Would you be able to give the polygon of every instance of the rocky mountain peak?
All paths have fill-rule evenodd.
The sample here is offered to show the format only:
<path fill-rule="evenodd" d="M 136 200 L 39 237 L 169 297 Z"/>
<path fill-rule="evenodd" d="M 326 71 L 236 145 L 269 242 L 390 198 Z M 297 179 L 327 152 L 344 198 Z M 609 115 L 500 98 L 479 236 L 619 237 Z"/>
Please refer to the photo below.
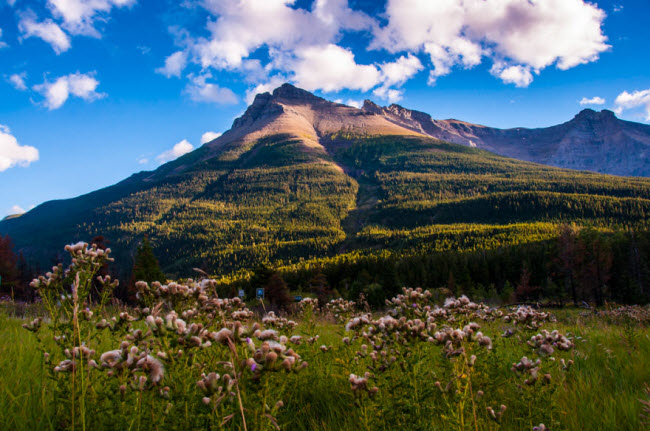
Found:
<path fill-rule="evenodd" d="M 243 115 L 235 120 L 232 127 L 234 129 L 251 125 L 255 121 L 275 116 L 285 111 L 283 105 L 290 105 L 331 103 L 305 90 L 296 87 L 286 82 L 271 93 L 267 92 L 257 94 L 254 99 L 253 103 L 249 106 Z"/>
<path fill-rule="evenodd" d="M 278 99 L 290 100 L 295 101 L 323 101 L 325 100 L 313 94 L 306 90 L 298 88 L 288 83 L 284 83 L 273 91 L 273 98 Z"/>
<path fill-rule="evenodd" d="M 610 110 L 603 110 L 599 112 L 592 109 L 584 109 L 577 114 L 574 118 L 574 120 L 579 121 L 609 121 L 617 119 L 615 113 Z"/>
<path fill-rule="evenodd" d="M 371 101 L 367 99 L 363 102 L 362 110 L 373 113 L 378 114 L 384 113 L 382 107 Z"/>
<path fill-rule="evenodd" d="M 253 102 L 246 110 L 242 116 L 234 120 L 232 127 L 234 129 L 250 125 L 257 120 L 269 116 L 278 114 L 283 112 L 282 106 L 272 102 L 274 98 L 270 93 L 266 92 L 264 93 L 260 93 L 256 95 Z"/>

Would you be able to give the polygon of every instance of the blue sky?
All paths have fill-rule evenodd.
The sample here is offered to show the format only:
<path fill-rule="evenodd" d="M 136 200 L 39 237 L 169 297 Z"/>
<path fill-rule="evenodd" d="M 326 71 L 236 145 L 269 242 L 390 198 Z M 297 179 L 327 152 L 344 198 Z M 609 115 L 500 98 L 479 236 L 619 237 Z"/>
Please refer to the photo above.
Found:
<path fill-rule="evenodd" d="M 453 118 L 498 127 L 543 127 L 570 120 L 581 108 L 612 109 L 623 119 L 650 123 L 650 57 L 648 53 L 650 4 L 645 0 L 629 0 L 584 2 L 580 0 L 223 0 L 0 0 L 0 217 L 54 199 L 73 197 L 114 183 L 140 170 L 149 170 L 201 144 L 203 134 L 225 132 L 257 91 L 271 90 L 286 80 L 332 100 L 355 105 L 368 98 L 380 104 L 396 103 L 433 114 L 434 118 Z"/>

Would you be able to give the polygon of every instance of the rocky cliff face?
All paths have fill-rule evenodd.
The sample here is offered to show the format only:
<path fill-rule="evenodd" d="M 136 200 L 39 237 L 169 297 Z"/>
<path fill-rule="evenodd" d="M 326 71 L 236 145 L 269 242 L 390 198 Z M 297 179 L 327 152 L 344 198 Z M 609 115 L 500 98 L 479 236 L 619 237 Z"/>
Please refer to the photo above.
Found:
<path fill-rule="evenodd" d="M 588 109 L 582 111 L 570 121 L 553 127 L 534 129 L 519 128 L 509 129 L 500 129 L 477 125 L 455 120 L 435 120 L 429 114 L 404 108 L 398 105 L 382 107 L 366 100 L 362 110 L 384 116 L 394 122 L 423 134 L 454 143 L 481 148 L 509 157 L 565 168 L 628 176 L 650 176 L 650 126 L 618 119 L 612 111 L 606 110 L 599 112 Z"/>

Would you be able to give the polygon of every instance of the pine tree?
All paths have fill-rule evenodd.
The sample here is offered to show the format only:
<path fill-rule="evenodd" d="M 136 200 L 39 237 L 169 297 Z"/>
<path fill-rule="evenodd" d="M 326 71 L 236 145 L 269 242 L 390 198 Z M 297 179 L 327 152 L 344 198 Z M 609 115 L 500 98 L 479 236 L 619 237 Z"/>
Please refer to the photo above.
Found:
<path fill-rule="evenodd" d="M 288 288 L 286 283 L 278 272 L 274 272 L 270 277 L 265 285 L 265 295 L 271 304 L 271 305 L 284 310 L 292 301 Z"/>
<path fill-rule="evenodd" d="M 17 279 L 17 270 L 16 266 L 17 262 L 17 258 L 13 251 L 13 241 L 8 235 L 3 238 L 0 234 L 0 275 L 1 279 L 0 292 L 6 293 L 13 296 L 15 286 Z"/>
<path fill-rule="evenodd" d="M 138 281 L 145 281 L 149 283 L 156 281 L 163 283 L 166 282 L 166 277 L 159 265 L 147 236 L 145 236 L 141 244 L 136 251 L 135 260 L 132 272 L 132 284 Z"/>

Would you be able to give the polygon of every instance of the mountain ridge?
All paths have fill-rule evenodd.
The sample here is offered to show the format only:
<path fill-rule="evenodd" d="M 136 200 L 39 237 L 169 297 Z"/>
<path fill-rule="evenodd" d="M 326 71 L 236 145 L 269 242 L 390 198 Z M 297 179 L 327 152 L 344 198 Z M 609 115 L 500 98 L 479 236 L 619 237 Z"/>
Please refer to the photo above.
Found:
<path fill-rule="evenodd" d="M 500 129 L 482 125 L 478 125 L 455 119 L 437 120 L 427 113 L 408 109 L 396 104 L 386 107 L 382 107 L 366 99 L 362 109 L 389 117 L 402 124 L 429 136 L 450 142 L 485 149 L 501 155 L 562 168 L 590 171 L 615 175 L 650 177 L 650 125 L 619 120 L 611 110 L 595 111 L 591 109 L 585 109 L 576 114 L 573 119 L 558 125 L 540 128 L 522 128 Z"/>
<path fill-rule="evenodd" d="M 250 267 L 260 262 L 287 263 L 347 253 L 368 253 L 386 246 L 385 237 L 404 237 L 394 247 L 417 250 L 429 247 L 418 232 L 443 230 L 471 238 L 477 223 L 495 226 L 496 231 L 521 232 L 522 237 L 540 231 L 548 233 L 554 223 L 569 221 L 607 226 L 646 223 L 650 208 L 650 179 L 628 178 L 565 170 L 510 158 L 467 145 L 459 145 L 424 134 L 429 115 L 394 106 L 389 113 L 369 112 L 382 108 L 377 105 L 359 109 L 326 100 L 287 84 L 272 92 L 260 94 L 242 116 L 233 122 L 233 128 L 214 140 L 152 171 L 139 172 L 112 186 L 71 199 L 45 202 L 20 217 L 0 221 L 0 233 L 10 235 L 24 255 L 45 265 L 58 259 L 56 254 L 63 244 L 105 235 L 126 272 L 139 239 L 147 233 L 166 271 L 176 275 L 190 275 L 193 266 L 220 273 Z M 479 128 L 455 120 L 431 122 L 431 127 L 447 127 L 450 134 L 465 129 L 466 134 Z M 586 113 L 579 120 L 588 123 L 596 120 L 584 118 L 594 114 Z"/>

